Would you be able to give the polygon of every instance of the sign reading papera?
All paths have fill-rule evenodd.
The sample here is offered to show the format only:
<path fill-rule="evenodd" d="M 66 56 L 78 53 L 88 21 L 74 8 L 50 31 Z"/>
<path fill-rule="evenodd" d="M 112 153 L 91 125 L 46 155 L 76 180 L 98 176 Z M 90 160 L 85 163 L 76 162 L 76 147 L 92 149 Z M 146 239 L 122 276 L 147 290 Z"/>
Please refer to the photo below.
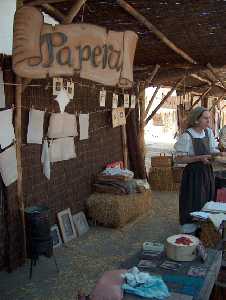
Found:
<path fill-rule="evenodd" d="M 104 28 L 99 26 L 83 23 L 79 24 L 59 25 L 53 26 L 48 24 L 44 24 L 43 16 L 39 10 L 33 7 L 25 6 L 16 12 L 14 20 L 13 60 L 13 68 L 16 74 L 22 77 L 38 79 L 48 76 L 52 77 L 63 76 L 71 76 L 75 73 L 79 73 L 80 77 L 104 84 L 113 86 L 118 85 L 122 87 L 131 87 L 133 80 L 133 61 L 138 37 L 136 33 L 129 31 L 122 32 L 108 31 Z"/>

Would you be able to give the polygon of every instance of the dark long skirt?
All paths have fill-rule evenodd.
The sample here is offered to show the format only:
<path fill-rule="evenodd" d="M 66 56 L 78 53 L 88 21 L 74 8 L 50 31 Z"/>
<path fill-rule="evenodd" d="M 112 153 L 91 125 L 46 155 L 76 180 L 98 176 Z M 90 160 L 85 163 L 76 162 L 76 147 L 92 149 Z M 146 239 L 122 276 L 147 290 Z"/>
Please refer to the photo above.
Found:
<path fill-rule="evenodd" d="M 204 205 L 207 201 L 214 201 L 214 189 L 215 191 L 214 183 L 214 179 L 212 167 L 210 164 L 204 164 L 201 162 L 197 162 L 195 163 L 191 163 L 186 166 L 183 173 L 180 191 L 179 204 L 180 224 L 190 223 L 192 221 L 192 217 L 190 216 L 190 212 L 195 211 L 199 211 Z"/>

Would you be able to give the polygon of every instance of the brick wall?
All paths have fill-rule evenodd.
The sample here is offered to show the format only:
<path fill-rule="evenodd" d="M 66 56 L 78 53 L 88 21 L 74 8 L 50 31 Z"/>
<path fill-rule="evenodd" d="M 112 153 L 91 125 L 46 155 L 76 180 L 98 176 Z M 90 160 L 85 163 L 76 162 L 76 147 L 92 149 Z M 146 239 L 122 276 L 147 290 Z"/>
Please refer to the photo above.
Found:
<path fill-rule="evenodd" d="M 55 163 L 51 165 L 51 179 L 48 181 L 42 173 L 41 156 L 41 145 L 31 144 L 26 144 L 26 138 L 29 108 L 34 107 L 35 109 L 46 110 L 44 129 L 46 133 L 48 126 L 49 112 L 59 112 L 58 103 L 53 99 L 51 87 L 47 88 L 47 81 L 43 80 L 39 81 L 35 80 L 30 83 L 35 84 L 40 84 L 42 87 L 27 87 L 22 97 L 22 141 L 23 139 L 22 151 L 23 198 L 25 207 L 42 203 L 46 205 L 50 208 L 50 219 L 52 224 L 57 223 L 57 212 L 70 207 L 73 214 L 81 210 L 85 210 L 85 201 L 92 192 L 92 183 L 96 174 L 102 170 L 106 164 L 112 161 L 123 159 L 121 128 L 111 128 L 111 103 L 112 91 L 107 92 L 107 97 L 106 108 L 99 108 L 99 91 L 101 87 L 98 88 L 86 81 L 81 82 L 75 85 L 75 100 L 70 102 L 66 109 L 67 112 L 72 113 L 79 112 L 86 113 L 90 113 L 89 139 L 80 142 L 76 136 L 75 143 L 77 158 L 71 160 Z M 12 184 L 7 190 L 7 220 L 9 232 L 9 245 L 7 253 L 9 259 L 8 264 L 9 270 L 13 269 L 23 263 L 22 254 L 24 249 L 20 246 L 22 239 L 22 229 L 21 220 L 16 197 L 16 184 Z M 14 93 L 12 87 L 6 88 L 6 96 L 8 105 L 12 104 L 14 100 Z M 0 269 L 2 269 L 1 260 L 3 256 L 6 245 L 0 244 Z M 4 224 L 0 214 L 0 229 L 2 233 L 5 229 Z M 10 70 L 4 81 L 14 80 Z M 49 80 L 49 84 L 52 85 L 52 80 Z M 104 113 L 99 111 L 104 109 Z"/>

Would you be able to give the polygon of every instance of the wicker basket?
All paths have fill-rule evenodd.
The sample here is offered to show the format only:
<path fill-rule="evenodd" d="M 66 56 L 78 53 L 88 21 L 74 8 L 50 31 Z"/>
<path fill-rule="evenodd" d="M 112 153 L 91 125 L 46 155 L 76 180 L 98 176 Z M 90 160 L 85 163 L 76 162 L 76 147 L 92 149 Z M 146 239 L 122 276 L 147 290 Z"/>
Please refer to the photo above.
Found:
<path fill-rule="evenodd" d="M 172 167 L 151 167 L 149 173 L 149 183 L 151 187 L 152 190 L 165 191 L 178 191 L 180 187 L 180 183 L 174 181 L 173 172 L 173 171 Z"/>
<path fill-rule="evenodd" d="M 210 221 L 204 221 L 206 222 L 201 222 L 201 228 L 200 239 L 204 245 L 205 247 L 212 248 L 216 248 L 217 244 L 218 245 L 222 238 L 220 233 L 216 230 L 212 222 Z"/>
<path fill-rule="evenodd" d="M 171 156 L 162 155 L 160 154 L 159 156 L 155 156 L 151 157 L 151 166 L 154 167 L 171 167 L 173 164 L 173 157 Z"/>

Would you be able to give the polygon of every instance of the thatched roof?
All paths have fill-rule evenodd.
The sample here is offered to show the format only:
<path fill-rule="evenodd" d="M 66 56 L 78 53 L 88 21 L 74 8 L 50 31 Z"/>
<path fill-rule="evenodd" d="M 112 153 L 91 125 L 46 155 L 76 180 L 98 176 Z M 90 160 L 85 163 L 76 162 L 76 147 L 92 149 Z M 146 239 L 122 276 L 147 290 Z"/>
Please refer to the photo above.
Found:
<path fill-rule="evenodd" d="M 179 48 L 188 54 L 196 63 L 189 62 L 170 48 L 143 24 L 122 8 L 119 4 L 117 0 L 110 0 L 106 1 L 94 0 L 81 1 L 77 0 L 77 2 L 85 2 L 85 4 L 80 10 L 73 20 L 74 23 L 83 21 L 87 23 L 91 23 L 106 27 L 113 30 L 133 30 L 138 34 L 139 40 L 135 56 L 134 67 L 135 79 L 139 79 L 144 80 L 151 74 L 156 64 L 160 64 L 160 69 L 154 80 L 154 84 L 168 85 L 171 86 L 187 72 L 193 72 L 205 79 L 209 80 L 209 85 L 213 81 L 217 82 L 216 77 L 205 67 L 209 63 L 212 65 L 217 73 L 221 78 L 226 80 L 226 44 L 226 1 L 220 0 L 151 0 L 126 0 L 135 10 L 141 14 L 172 42 Z M 75 0 L 24 0 L 24 4 L 35 4 L 43 10 L 62 22 L 62 15 L 66 15 L 76 2 Z M 199 87 L 206 88 L 208 82 L 188 76 L 186 80 L 186 87 Z"/>

